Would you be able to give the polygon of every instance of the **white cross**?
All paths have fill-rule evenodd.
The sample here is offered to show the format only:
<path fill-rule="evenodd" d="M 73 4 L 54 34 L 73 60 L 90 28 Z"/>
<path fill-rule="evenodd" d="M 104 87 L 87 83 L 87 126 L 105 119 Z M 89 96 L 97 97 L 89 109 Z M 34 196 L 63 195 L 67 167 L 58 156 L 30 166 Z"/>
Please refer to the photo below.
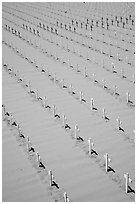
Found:
<path fill-rule="evenodd" d="M 93 82 L 95 82 L 95 78 L 96 76 L 93 72 Z"/>
<path fill-rule="evenodd" d="M 3 106 L 3 112 L 5 116 L 6 109 L 4 104 Z"/>
<path fill-rule="evenodd" d="M 122 67 L 121 72 L 121 76 L 123 79 L 124 75 L 124 69 Z"/>
<path fill-rule="evenodd" d="M 91 99 L 91 110 L 93 110 L 94 105 L 94 101 L 92 97 Z"/>
<path fill-rule="evenodd" d="M 126 92 L 126 102 L 129 103 L 130 101 L 130 96 L 129 92 Z"/>
<path fill-rule="evenodd" d="M 88 139 L 89 146 L 89 150 L 88 151 L 90 155 L 93 149 L 94 143 L 93 143 L 91 138 Z"/>
<path fill-rule="evenodd" d="M 111 160 L 108 156 L 108 153 L 107 153 L 104 155 L 106 168 L 106 174 L 108 171 L 108 163 L 112 161 Z"/>
<path fill-rule="evenodd" d="M 36 89 L 36 99 L 38 99 L 38 89 Z"/>
<path fill-rule="evenodd" d="M 56 108 L 54 104 L 53 106 L 53 118 L 55 116 L 55 112 Z"/>
<path fill-rule="evenodd" d="M 114 95 L 116 95 L 117 91 L 117 87 L 118 86 L 114 85 Z"/>
<path fill-rule="evenodd" d="M 118 129 L 120 129 L 120 125 L 122 124 L 122 120 L 121 122 L 119 115 L 117 119 L 116 118 L 117 124 Z"/>
<path fill-rule="evenodd" d="M 70 90 L 71 95 L 73 91 L 72 87 L 72 84 L 70 84 L 69 88 Z"/>
<path fill-rule="evenodd" d="M 84 77 L 87 77 L 87 73 L 85 72 L 87 72 L 87 68 L 85 66 L 84 73 Z"/>
<path fill-rule="evenodd" d="M 31 92 L 31 85 L 30 80 L 28 85 L 29 89 L 29 92 Z"/>
<path fill-rule="evenodd" d="M 113 73 L 115 66 L 113 62 L 112 62 L 111 66 L 112 64 L 111 68 L 112 66 L 112 73 Z"/>
<path fill-rule="evenodd" d="M 63 117 L 63 125 L 65 128 L 66 122 L 66 116 L 65 115 L 61 116 Z"/>
<path fill-rule="evenodd" d="M 64 78 L 63 80 L 62 78 L 61 83 L 62 89 L 64 86 Z"/>
<path fill-rule="evenodd" d="M 27 146 L 27 151 L 31 150 L 30 149 L 30 141 L 28 141 Z"/>
<path fill-rule="evenodd" d="M 133 79 L 133 83 L 135 83 L 135 74 L 132 75 Z"/>
<path fill-rule="evenodd" d="M 70 201 L 66 192 L 64 194 L 64 198 L 65 202 L 70 202 Z"/>
<path fill-rule="evenodd" d="M 80 102 L 82 102 L 83 94 L 83 92 L 81 91 L 79 92 L 80 98 Z"/>
<path fill-rule="evenodd" d="M 126 179 L 126 193 L 128 193 L 128 189 L 129 183 L 133 182 L 132 181 L 130 177 L 129 178 L 129 173 L 125 173 L 127 174 L 124 174 L 124 178 Z"/>
<path fill-rule="evenodd" d="M 103 69 L 105 67 L 104 60 L 103 58 Z M 102 52 L 103 52 L 103 51 L 102 50 Z"/>
<path fill-rule="evenodd" d="M 71 63 L 70 65 L 70 59 L 68 59 L 68 65 L 70 68 Z"/>
<path fill-rule="evenodd" d="M 106 119 L 106 113 L 107 113 L 105 109 L 105 108 L 102 109 L 103 113 L 103 119 Z"/>
<path fill-rule="evenodd" d="M 77 63 L 77 67 L 76 68 L 78 73 L 79 69 L 79 65 Z"/>
<path fill-rule="evenodd" d="M 36 153 L 38 164 L 40 164 L 40 156 L 38 152 L 36 152 Z"/>
<path fill-rule="evenodd" d="M 106 80 L 104 79 L 102 80 L 103 84 L 103 88 L 107 87 L 106 86 Z"/>
<path fill-rule="evenodd" d="M 79 130 L 77 123 L 75 126 L 75 139 L 79 138 L 78 137 L 78 132 L 80 132 L 80 128 Z"/>
<path fill-rule="evenodd" d="M 49 170 L 50 182 L 50 186 L 52 186 L 53 181 L 54 177 L 51 170 Z"/>
<path fill-rule="evenodd" d="M 12 113 L 10 111 L 10 125 L 12 125 L 13 117 Z"/>
<path fill-rule="evenodd" d="M 46 106 L 46 100 L 47 100 L 45 95 L 43 99 L 43 103 L 44 109 Z"/>

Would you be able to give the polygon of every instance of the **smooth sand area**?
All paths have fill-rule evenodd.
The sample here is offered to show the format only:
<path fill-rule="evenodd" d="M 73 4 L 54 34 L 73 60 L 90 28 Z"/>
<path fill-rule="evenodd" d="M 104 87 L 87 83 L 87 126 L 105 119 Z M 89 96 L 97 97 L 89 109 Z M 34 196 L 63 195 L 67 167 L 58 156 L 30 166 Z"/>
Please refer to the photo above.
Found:
<path fill-rule="evenodd" d="M 19 145 L 16 140 L 16 135 L 14 131 L 13 132 L 4 120 L 2 123 L 2 129 L 3 133 L 2 138 L 2 187 L 3 185 L 2 194 L 2 198 L 3 202 L 30 202 L 39 201 L 48 202 L 52 201 L 51 197 L 48 191 L 48 188 L 43 184 L 39 178 L 39 175 L 38 175 L 20 146 Z"/>

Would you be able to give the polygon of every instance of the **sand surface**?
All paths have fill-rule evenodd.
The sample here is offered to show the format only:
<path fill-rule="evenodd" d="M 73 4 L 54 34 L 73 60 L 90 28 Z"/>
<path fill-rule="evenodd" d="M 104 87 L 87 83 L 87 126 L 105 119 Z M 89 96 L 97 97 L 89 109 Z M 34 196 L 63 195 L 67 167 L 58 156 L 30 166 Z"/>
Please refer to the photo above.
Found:
<path fill-rule="evenodd" d="M 25 146 L 21 146 L 15 133 L 16 131 L 6 124 L 6 121 L 3 122 L 3 201 L 63 201 L 63 192 L 67 192 L 72 201 L 134 201 L 134 193 L 125 194 L 125 184 L 124 173 L 129 172 L 132 181 L 131 188 L 135 189 L 135 146 L 134 142 L 135 118 L 135 107 L 126 104 L 126 92 L 129 91 L 134 105 L 135 103 L 135 86 L 132 82 L 132 76 L 134 73 L 134 59 L 129 53 L 128 57 L 133 62 L 131 67 L 125 62 L 118 62 L 93 51 L 89 51 L 93 60 L 88 61 L 84 58 L 62 48 L 53 42 L 57 40 L 66 46 L 66 41 L 71 50 L 74 46 L 84 56 L 88 49 L 81 45 L 65 39 L 61 39 L 52 34 L 53 43 L 46 40 L 47 36 L 51 37 L 49 33 L 40 29 L 43 37 L 37 37 L 19 27 L 24 21 L 16 17 L 3 12 L 3 25 L 10 22 L 4 18 L 14 21 L 9 24 L 21 31 L 25 38 L 31 40 L 32 44 L 37 44 L 39 48 L 34 47 L 16 36 L 3 29 L 3 40 L 13 47 L 17 47 L 20 53 L 25 54 L 28 58 L 35 59 L 39 69 L 37 69 L 29 61 L 24 59 L 12 49 L 3 43 L 2 49 L 4 61 L 8 63 L 9 67 L 13 68 L 14 73 L 18 72 L 18 76 L 23 77 L 25 83 L 31 82 L 32 90 L 36 91 L 38 88 L 38 93 L 41 98 L 47 97 L 47 103 L 52 107 L 55 103 L 56 109 L 56 113 L 60 115 L 60 119 L 53 118 L 53 110 L 44 109 L 41 102 L 29 93 L 29 89 L 20 82 L 3 67 L 2 72 L 3 79 L 2 86 L 3 90 L 2 94 L 3 102 L 8 110 L 12 112 L 15 119 L 20 125 L 24 134 L 30 137 L 32 143 L 39 153 L 46 166 L 46 171 L 52 169 L 55 178 L 60 187 L 59 191 L 50 188 L 47 173 L 45 177 L 39 176 L 39 169 L 35 168 L 27 155 Z M 104 163 L 104 155 L 107 151 L 111 160 L 110 165 L 116 172 L 111 171 L 106 174 Z M 98 156 L 94 155 L 88 156 L 88 141 L 89 137 L 93 140 Z M 84 142 L 75 141 L 74 136 L 74 130 L 75 124 L 78 124 L 80 131 L 80 136 L 84 138 Z M 67 62 L 63 64 L 61 60 L 56 60 L 42 52 L 42 48 L 55 55 Z M 67 118 L 67 123 L 71 126 L 71 130 L 67 130 L 63 129 L 62 116 L 64 113 Z M 122 126 L 124 132 L 118 131 L 116 119 L 119 115 L 122 122 Z M 90 99 L 94 97 L 95 107 L 99 110 L 95 111 L 90 111 Z M 56 72 L 56 82 L 49 77 L 47 73 L 40 72 L 42 67 L 47 70 L 53 77 Z M 109 120 L 105 121 L 102 117 L 102 108 L 106 108 Z M 120 96 L 113 96 L 113 84 L 117 85 Z M 112 60 L 116 65 L 117 74 L 112 74 L 111 69 Z M 83 92 L 86 103 L 79 101 L 79 91 Z M 37 25 L 37 20 L 32 17 L 28 18 L 27 14 L 21 14 L 32 22 Z M 109 89 L 105 90 L 102 86 L 102 81 L 105 77 Z M 123 66 L 126 75 L 126 79 L 121 79 L 120 73 Z M 92 76 L 94 72 L 99 83 L 93 83 Z M 77 94 L 71 95 L 69 87 L 70 83 L 73 85 L 73 91 Z M 88 77 L 84 78 L 84 69 L 86 65 Z M 61 82 L 62 78 L 67 88 L 61 88 Z M 128 53 L 121 51 L 120 53 L 124 59 Z M 101 66 L 94 63 L 99 57 Z M 102 42 L 102 49 L 109 49 L 109 46 L 105 46 Z M 101 68 L 104 58 L 106 69 Z M 5 6 L 4 11 L 14 12 Z M 80 73 L 77 72 L 76 67 L 79 63 Z M 73 67 L 68 67 L 68 58 Z M 30 6 L 31 14 L 34 15 L 34 11 Z M 9 147 L 10 158 L 6 151 Z M 25 13 L 29 13 L 29 6 Z M 26 5 L 22 4 L 20 10 Z M 34 5 L 40 9 L 39 4 Z M 16 10 L 14 14 L 20 15 Z M 16 6 L 11 4 L 11 8 Z M 115 54 L 118 49 L 114 49 Z M 37 14 L 39 17 L 43 14 Z M 28 191 L 30 192 L 24 197 Z M 130 39 L 134 40 L 132 36 Z M 95 41 L 97 47 L 97 41 Z"/>
<path fill-rule="evenodd" d="M 34 169 L 26 155 L 24 154 L 23 149 L 19 146 L 19 142 L 18 144 L 16 138 L 17 135 L 14 130 L 10 128 L 4 120 L 2 123 L 2 126 L 3 135 L 2 142 L 3 140 L 2 147 L 3 160 L 2 167 L 2 173 L 3 181 L 2 179 L 3 191 L 3 201 L 10 202 L 23 202 L 27 201 L 28 202 L 33 200 L 38 201 L 46 201 L 48 202 L 53 201 L 52 200 L 49 193 L 48 192 L 48 188 L 43 184 L 39 178 L 39 176 Z"/>

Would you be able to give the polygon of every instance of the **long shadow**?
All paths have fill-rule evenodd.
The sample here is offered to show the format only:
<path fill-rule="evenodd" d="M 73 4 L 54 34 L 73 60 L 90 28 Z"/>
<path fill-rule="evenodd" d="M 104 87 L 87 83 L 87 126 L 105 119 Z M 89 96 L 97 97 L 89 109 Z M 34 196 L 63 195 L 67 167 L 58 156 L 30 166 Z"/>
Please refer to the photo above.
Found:
<path fill-rule="evenodd" d="M 67 88 L 67 86 L 65 85 L 63 85 L 63 88 Z"/>
<path fill-rule="evenodd" d="M 132 105 L 133 103 L 134 102 L 130 100 L 128 101 L 129 105 Z"/>
<path fill-rule="evenodd" d="M 55 186 L 58 190 L 59 189 L 59 185 L 54 181 L 53 180 L 51 186 Z"/>
<path fill-rule="evenodd" d="M 108 88 L 105 84 L 103 88 L 105 89 L 109 89 Z"/>
<path fill-rule="evenodd" d="M 95 78 L 94 83 L 98 83 L 98 82 Z"/>
<path fill-rule="evenodd" d="M 29 152 L 35 152 L 34 146 L 33 148 L 31 145 L 31 149 L 30 147 Z"/>
<path fill-rule="evenodd" d="M 105 120 L 107 121 L 111 120 L 106 116 L 105 115 Z"/>
<path fill-rule="evenodd" d="M 84 99 L 80 99 L 84 102 L 86 102 L 86 100 Z"/>
<path fill-rule="evenodd" d="M 115 95 L 119 96 L 120 94 L 116 92 L 115 91 Z"/>
<path fill-rule="evenodd" d="M 93 148 L 91 151 L 91 156 L 93 154 L 98 155 L 98 154 Z"/>
<path fill-rule="evenodd" d="M 112 167 L 108 166 L 108 170 L 106 171 L 111 172 L 115 173 L 115 171 Z"/>
<path fill-rule="evenodd" d="M 117 71 L 113 70 L 113 73 L 117 73 Z"/>
<path fill-rule="evenodd" d="M 44 170 L 46 168 L 44 164 L 41 162 L 40 161 L 39 167 L 43 168 Z"/>
<path fill-rule="evenodd" d="M 71 129 L 71 127 L 67 124 L 66 123 L 64 128 L 67 129 Z"/>
<path fill-rule="evenodd" d="M 126 78 L 124 79 L 128 78 L 124 75 L 122 77 L 123 79 Z"/>
<path fill-rule="evenodd" d="M 80 141 L 84 142 L 84 138 L 83 138 L 79 136 L 78 138 L 77 136 L 77 140 Z"/>
<path fill-rule="evenodd" d="M 123 128 L 119 127 L 119 130 L 123 132 L 125 132 Z"/>
<path fill-rule="evenodd" d="M 99 110 L 95 107 L 94 107 L 91 109 L 96 111 Z"/>
<path fill-rule="evenodd" d="M 73 90 L 72 93 L 73 95 L 76 94 Z"/>
<path fill-rule="evenodd" d="M 134 193 L 135 195 L 135 190 L 133 189 L 129 186 L 128 187 L 128 193 Z"/>

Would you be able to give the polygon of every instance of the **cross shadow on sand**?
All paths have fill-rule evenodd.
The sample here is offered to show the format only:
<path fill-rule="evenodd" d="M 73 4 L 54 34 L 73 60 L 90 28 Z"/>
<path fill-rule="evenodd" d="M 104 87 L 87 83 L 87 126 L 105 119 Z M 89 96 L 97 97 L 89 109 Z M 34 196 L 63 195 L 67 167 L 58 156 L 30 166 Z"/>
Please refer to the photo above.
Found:
<path fill-rule="evenodd" d="M 93 148 L 91 151 L 91 155 L 96 154 L 94 155 L 98 155 L 98 154 Z"/>
<path fill-rule="evenodd" d="M 119 127 L 119 130 L 123 132 L 125 132 L 123 128 Z"/>
<path fill-rule="evenodd" d="M 111 120 L 106 116 L 105 115 L 105 120 L 107 121 Z"/>
<path fill-rule="evenodd" d="M 108 166 L 108 170 L 106 171 L 111 172 L 115 173 L 115 171 L 112 167 Z"/>
<path fill-rule="evenodd" d="M 93 107 L 92 110 L 96 111 L 99 110 L 95 107 Z"/>
<path fill-rule="evenodd" d="M 135 195 L 135 190 L 133 189 L 129 186 L 128 187 L 128 193 L 134 193 Z"/>

